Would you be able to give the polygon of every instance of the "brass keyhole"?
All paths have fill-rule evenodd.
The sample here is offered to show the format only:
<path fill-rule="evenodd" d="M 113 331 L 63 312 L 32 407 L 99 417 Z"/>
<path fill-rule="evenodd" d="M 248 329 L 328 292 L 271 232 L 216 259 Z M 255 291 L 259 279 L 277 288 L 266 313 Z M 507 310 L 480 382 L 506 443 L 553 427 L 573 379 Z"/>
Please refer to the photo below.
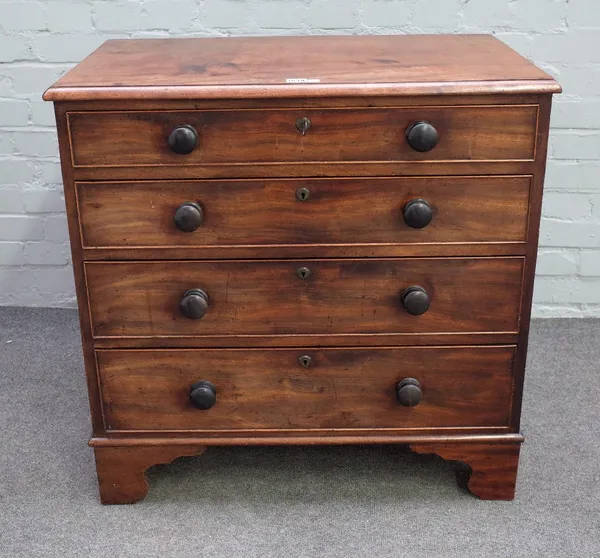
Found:
<path fill-rule="evenodd" d="M 309 118 L 305 117 L 301 117 L 296 120 L 296 127 L 301 133 L 304 136 L 311 126 L 311 122 Z"/>
<path fill-rule="evenodd" d="M 309 355 L 304 355 L 299 357 L 299 362 L 301 366 L 307 368 L 311 365 L 312 359 Z"/>
<path fill-rule="evenodd" d="M 303 188 L 299 188 L 296 192 L 296 198 L 301 201 L 307 201 L 310 195 L 310 191 L 307 189 L 309 188 L 302 187 Z"/>
<path fill-rule="evenodd" d="M 302 279 L 306 279 L 310 276 L 311 272 L 307 267 L 301 267 L 297 269 L 297 273 L 298 277 Z"/>

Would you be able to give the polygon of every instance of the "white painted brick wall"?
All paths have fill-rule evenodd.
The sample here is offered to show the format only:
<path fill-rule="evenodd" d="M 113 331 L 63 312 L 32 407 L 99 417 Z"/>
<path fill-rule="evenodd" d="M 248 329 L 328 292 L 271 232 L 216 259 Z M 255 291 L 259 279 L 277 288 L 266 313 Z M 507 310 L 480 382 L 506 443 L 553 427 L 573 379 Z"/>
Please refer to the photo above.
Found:
<path fill-rule="evenodd" d="M 559 79 L 565 92 L 555 99 L 535 296 L 536 316 L 600 316 L 600 4 L 599 0 L 355 0 L 0 0 L 0 304 L 70 306 L 75 302 L 52 107 L 39 99 L 46 87 L 105 40 L 124 37 L 297 34 L 493 33 Z"/>

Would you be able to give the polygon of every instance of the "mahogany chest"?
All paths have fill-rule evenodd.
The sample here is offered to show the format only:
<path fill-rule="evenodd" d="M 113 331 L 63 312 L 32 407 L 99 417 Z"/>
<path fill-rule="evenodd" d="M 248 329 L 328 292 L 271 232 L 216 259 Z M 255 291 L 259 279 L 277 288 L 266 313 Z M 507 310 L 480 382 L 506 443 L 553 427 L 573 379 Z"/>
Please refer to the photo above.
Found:
<path fill-rule="evenodd" d="M 457 35 L 110 40 L 44 93 L 55 107 L 93 427 L 93 439 L 102 503 L 131 503 L 146 495 L 145 469 L 217 445 L 395 443 L 470 465 L 469 490 L 483 499 L 513 499 L 521 437 L 519 426 L 551 100 L 559 84 L 493 37 Z"/>

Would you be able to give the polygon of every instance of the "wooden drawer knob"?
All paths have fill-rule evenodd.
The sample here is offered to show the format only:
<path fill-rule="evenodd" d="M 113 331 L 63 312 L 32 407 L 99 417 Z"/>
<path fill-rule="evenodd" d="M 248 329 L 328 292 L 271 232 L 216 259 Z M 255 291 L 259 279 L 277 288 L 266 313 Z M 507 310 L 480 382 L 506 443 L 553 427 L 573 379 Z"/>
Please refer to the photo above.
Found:
<path fill-rule="evenodd" d="M 189 289 L 184 295 L 180 303 L 180 311 L 187 319 L 200 319 L 205 315 L 208 310 L 209 304 L 209 298 L 206 292 L 200 289 Z"/>
<path fill-rule="evenodd" d="M 198 228 L 202 224 L 204 216 L 202 208 L 198 203 L 192 202 L 184 202 L 176 211 L 174 217 L 174 221 L 177 228 L 184 232 L 192 232 Z"/>
<path fill-rule="evenodd" d="M 423 395 L 421 385 L 419 381 L 413 378 L 406 378 L 397 384 L 397 399 L 400 404 L 405 407 L 413 407 L 420 403 Z"/>
<path fill-rule="evenodd" d="M 411 286 L 404 291 L 401 296 L 402 303 L 406 312 L 412 315 L 420 315 L 424 313 L 429 309 L 430 303 L 430 299 L 428 294 L 425 289 L 419 286 Z"/>
<path fill-rule="evenodd" d="M 431 222 L 433 215 L 432 209 L 429 203 L 423 199 L 417 198 L 409 201 L 404 208 L 404 221 L 410 228 L 419 229 L 426 227 Z"/>
<path fill-rule="evenodd" d="M 439 140 L 439 135 L 435 127 L 427 121 L 419 121 L 409 127 L 406 131 L 407 142 L 412 149 L 418 152 L 428 152 L 435 148 Z"/>
<path fill-rule="evenodd" d="M 197 147 L 199 140 L 198 134 L 195 128 L 189 125 L 182 125 L 174 128 L 171 132 L 168 138 L 168 144 L 172 151 L 178 154 L 189 154 Z"/>
<path fill-rule="evenodd" d="M 203 410 L 209 409 L 215 405 L 217 392 L 215 385 L 208 381 L 201 380 L 193 384 L 190 389 L 189 398 L 192 405 L 198 409 Z"/>

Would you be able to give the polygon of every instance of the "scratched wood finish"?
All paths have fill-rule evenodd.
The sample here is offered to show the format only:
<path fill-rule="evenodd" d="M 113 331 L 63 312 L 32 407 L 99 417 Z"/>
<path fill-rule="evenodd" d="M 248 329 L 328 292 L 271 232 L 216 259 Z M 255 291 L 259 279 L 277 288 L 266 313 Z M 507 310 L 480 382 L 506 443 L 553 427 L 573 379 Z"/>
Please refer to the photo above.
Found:
<path fill-rule="evenodd" d="M 285 180 L 123 182 L 91 182 L 78 184 L 78 202 L 84 247 L 175 247 L 219 247 L 263 245 L 308 245 L 312 246 L 346 244 L 423 244 L 525 242 L 531 177 L 451 177 L 421 178 L 397 178 Z M 195 201 L 203 208 L 204 218 L 199 228 L 192 232 L 183 232 L 176 227 L 173 217 L 180 204 L 188 201 Z M 423 229 L 410 228 L 404 221 L 403 212 L 407 203 L 414 199 L 424 199 L 431 205 L 434 215 L 432 222 Z M 299 202 L 295 193 L 300 188 L 309 189 L 308 200 Z"/>
<path fill-rule="evenodd" d="M 97 355 L 106 430 L 220 430 L 241 429 L 355 428 L 508 427 L 511 407 L 512 366 L 514 347 L 427 348 L 359 349 L 236 350 L 232 349 L 200 350 L 101 350 Z M 190 386 L 200 380 L 211 381 L 217 387 L 217 402 L 211 409 L 200 411 L 189 403 Z M 413 377 L 421 383 L 424 399 L 413 408 L 402 407 L 396 400 L 396 386 L 403 378 Z M 307 354 L 312 360 L 308 368 L 301 366 L 298 358 Z"/>
<path fill-rule="evenodd" d="M 520 443 L 512 444 L 470 444 L 418 443 L 410 445 L 411 450 L 417 453 L 426 454 L 434 453 L 447 460 L 465 462 L 469 467 L 467 486 L 471 493 L 485 500 L 514 500 L 520 449 Z"/>
<path fill-rule="evenodd" d="M 99 112 L 72 112 L 68 117 L 74 167 L 151 165 L 196 166 L 215 164 L 322 161 L 434 161 L 457 160 L 532 160 L 534 153 L 537 106 L 507 106 L 439 107 L 412 107 L 393 109 L 256 110 L 167 112 L 163 111 Z M 408 145 L 405 134 L 410 125 L 421 120 L 429 121 L 439 131 L 439 144 L 431 152 L 419 153 Z M 199 133 L 199 146 L 187 155 L 174 154 L 167 142 L 170 132 L 179 125 L 192 125 Z M 310 118 L 311 128 L 303 136 L 296 128 L 297 118 Z"/>
<path fill-rule="evenodd" d="M 319 334 L 454 332 L 517 332 L 523 263 L 523 258 L 416 259 L 328 260 L 187 262 L 167 261 L 160 262 L 86 263 L 86 272 L 94 336 L 108 336 L 153 336 Z M 193 288 L 203 289 L 210 298 L 209 310 L 201 320 L 192 320 L 180 315 L 179 304 L 185 292 Z M 403 309 L 400 298 L 403 291 L 413 285 L 423 286 L 430 294 L 431 306 L 427 312 L 419 316 L 410 315 Z M 312 271 L 308 279 L 300 279 L 295 272 L 304 265 Z"/>
<path fill-rule="evenodd" d="M 128 40 L 109 41 L 49 89 L 44 96 L 45 100 L 158 99 L 246 98 L 303 96 L 307 97 L 373 95 L 411 95 L 470 94 L 559 92 L 560 88 L 554 79 L 493 37 L 481 35 L 288 37 Z M 296 84 L 287 82 L 289 78 L 311 79 L 317 83 Z"/>

